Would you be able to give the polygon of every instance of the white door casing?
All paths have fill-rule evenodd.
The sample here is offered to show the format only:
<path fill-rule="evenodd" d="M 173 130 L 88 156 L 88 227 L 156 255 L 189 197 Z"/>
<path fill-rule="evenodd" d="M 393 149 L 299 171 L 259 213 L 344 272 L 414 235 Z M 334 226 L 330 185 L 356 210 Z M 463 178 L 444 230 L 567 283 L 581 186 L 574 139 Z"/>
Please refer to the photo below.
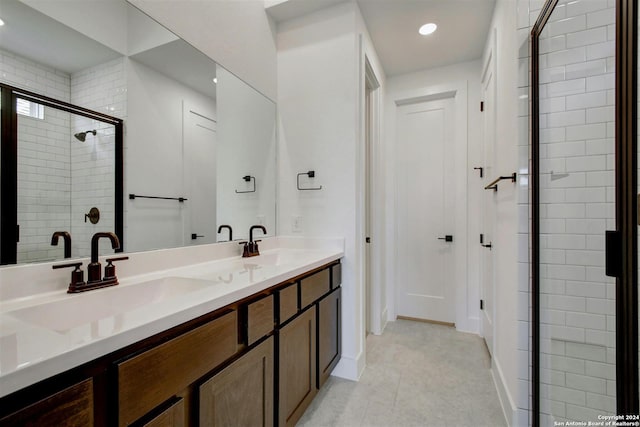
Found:
<path fill-rule="evenodd" d="M 456 190 L 455 133 L 455 105 L 453 97 L 420 102 L 397 107 L 397 126 L 399 151 L 398 176 L 398 245 L 402 246 L 398 267 L 405 272 L 397 285 L 396 299 L 397 315 L 407 317 L 424 319 L 454 324 L 456 320 L 455 287 L 456 287 L 454 249 L 457 243 L 455 214 Z M 452 243 L 441 239 L 447 235 L 453 235 Z"/>
<path fill-rule="evenodd" d="M 492 249 L 486 245 L 491 245 L 494 238 L 495 220 L 495 196 L 493 190 L 485 190 L 483 195 L 482 220 L 483 247 L 480 258 L 481 286 L 481 298 L 483 302 L 483 307 L 481 311 L 481 330 L 489 351 L 493 356 L 494 342 L 495 289 L 494 274 L 494 259 Z M 483 163 L 484 171 L 483 186 L 485 186 L 495 178 L 496 173 L 494 169 L 495 159 L 495 137 L 496 133 L 495 124 L 496 117 L 495 90 L 495 80 L 494 57 L 490 51 L 485 67 L 481 84 L 483 104 Z"/>

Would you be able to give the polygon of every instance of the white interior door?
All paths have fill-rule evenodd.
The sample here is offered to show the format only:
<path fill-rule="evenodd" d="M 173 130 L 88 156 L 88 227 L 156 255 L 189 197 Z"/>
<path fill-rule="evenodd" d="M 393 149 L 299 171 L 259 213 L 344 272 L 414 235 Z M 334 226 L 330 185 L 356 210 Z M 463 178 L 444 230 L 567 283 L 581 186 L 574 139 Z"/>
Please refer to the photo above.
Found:
<path fill-rule="evenodd" d="M 184 110 L 184 130 L 185 188 L 187 196 L 188 215 L 185 227 L 186 240 L 192 244 L 202 244 L 215 243 L 217 235 L 216 224 L 216 120 L 185 105 Z"/>
<path fill-rule="evenodd" d="M 400 245 L 399 267 L 403 270 L 397 288 L 397 314 L 401 316 L 450 323 L 455 323 L 454 247 L 456 243 L 455 232 L 455 179 L 454 134 L 454 98 L 448 98 L 402 106 L 398 108 L 399 177 L 398 198 L 398 233 Z M 452 241 L 444 240 L 447 235 L 452 236 Z"/>
<path fill-rule="evenodd" d="M 483 195 L 482 220 L 483 245 L 481 255 L 481 298 L 483 302 L 483 308 L 481 312 L 482 333 L 490 353 L 493 354 L 495 297 L 494 278 L 494 259 L 491 245 L 494 237 L 495 217 L 495 197 L 494 192 L 485 190 Z M 493 69 L 493 62 L 490 58 L 482 83 L 482 96 L 484 101 L 483 122 L 484 131 L 483 146 L 483 153 L 484 173 L 483 186 L 485 186 L 495 178 L 496 173 L 494 169 L 495 156 L 494 152 L 495 138 L 495 79 Z"/>

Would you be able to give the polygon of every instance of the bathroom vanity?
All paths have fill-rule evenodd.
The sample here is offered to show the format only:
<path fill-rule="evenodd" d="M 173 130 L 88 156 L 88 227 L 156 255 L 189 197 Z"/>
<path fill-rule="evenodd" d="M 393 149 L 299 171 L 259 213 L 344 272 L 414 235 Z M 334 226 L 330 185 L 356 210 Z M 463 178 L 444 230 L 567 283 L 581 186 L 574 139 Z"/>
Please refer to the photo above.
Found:
<path fill-rule="evenodd" d="M 51 337 L 36 342 L 47 326 L 63 346 L 53 345 L 47 358 L 40 353 L 24 366 L 2 367 L 0 379 L 0 425 L 76 426 L 131 425 L 156 426 L 270 425 L 288 426 L 296 423 L 340 359 L 341 250 L 275 248 L 249 260 L 234 257 L 125 278 L 119 286 L 72 297 L 78 310 L 59 314 L 80 320 L 36 325 L 29 313 L 33 308 L 22 300 L 4 303 L 0 317 L 7 330 L 3 331 L 3 343 L 32 337 L 34 346 L 45 345 Z M 82 321 L 84 296 L 94 313 L 121 297 L 125 311 L 104 314 L 102 318 Z M 45 317 L 49 315 L 44 306 L 64 307 L 64 297 L 46 296 L 38 311 Z M 2 362 L 19 357 L 6 346 L 0 352 Z M 143 303 L 137 306 L 131 301 L 142 297 Z"/>

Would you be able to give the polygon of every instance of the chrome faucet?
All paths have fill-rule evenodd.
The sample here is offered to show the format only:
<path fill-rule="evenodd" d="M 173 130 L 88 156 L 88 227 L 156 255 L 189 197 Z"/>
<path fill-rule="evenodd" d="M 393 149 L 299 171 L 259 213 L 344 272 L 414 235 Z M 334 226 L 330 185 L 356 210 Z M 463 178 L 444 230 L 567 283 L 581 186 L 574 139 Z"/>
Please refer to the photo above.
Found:
<path fill-rule="evenodd" d="M 51 240 L 51 246 L 57 246 L 60 237 L 64 238 L 64 258 L 71 258 L 71 237 L 69 232 L 65 231 L 57 231 L 52 234 Z"/>
<path fill-rule="evenodd" d="M 229 240 L 230 242 L 234 239 L 232 238 L 233 234 L 232 227 L 229 225 L 220 225 L 217 231 L 217 233 L 221 233 L 224 228 L 225 230 L 225 228 L 229 230 Z"/>
<path fill-rule="evenodd" d="M 120 249 L 120 243 L 117 235 L 111 232 L 96 232 L 91 239 L 91 263 L 87 266 L 88 278 L 87 283 L 98 282 L 102 280 L 102 274 L 101 265 L 98 261 L 98 243 L 100 238 L 109 238 L 113 249 Z"/>
<path fill-rule="evenodd" d="M 242 257 L 249 257 L 256 256 L 260 255 L 259 251 L 258 244 L 261 240 L 253 240 L 253 233 L 254 229 L 259 229 L 265 234 L 267 233 L 266 228 L 261 225 L 255 225 L 250 228 L 250 237 L 248 242 L 244 241 L 239 244 L 244 244 L 243 253 Z"/>

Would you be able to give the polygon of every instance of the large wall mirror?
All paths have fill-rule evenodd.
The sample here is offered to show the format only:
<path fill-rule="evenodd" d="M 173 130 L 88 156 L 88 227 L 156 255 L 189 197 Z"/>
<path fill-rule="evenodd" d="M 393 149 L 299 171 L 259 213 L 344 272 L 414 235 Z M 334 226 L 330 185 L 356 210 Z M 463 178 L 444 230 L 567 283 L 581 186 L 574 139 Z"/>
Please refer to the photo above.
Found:
<path fill-rule="evenodd" d="M 0 212 L 2 219 L 2 264 L 59 260 L 66 257 L 62 241 L 56 246 L 51 245 L 53 232 L 66 231 L 71 235 L 71 257 L 89 257 L 91 235 L 98 231 L 120 231 L 125 251 L 130 252 L 229 241 L 229 229 L 218 232 L 220 225 L 230 225 L 234 240 L 247 238 L 250 225 L 264 225 L 269 235 L 275 235 L 276 187 L 276 108 L 273 102 L 124 0 L 89 2 L 82 0 L 0 0 L 0 82 L 2 86 L 2 130 L 13 123 L 15 131 L 3 132 L 1 164 L 16 164 L 13 182 L 3 172 Z M 122 141 L 121 159 L 117 151 L 119 137 Z M 110 253 L 107 241 L 100 253 Z"/>

